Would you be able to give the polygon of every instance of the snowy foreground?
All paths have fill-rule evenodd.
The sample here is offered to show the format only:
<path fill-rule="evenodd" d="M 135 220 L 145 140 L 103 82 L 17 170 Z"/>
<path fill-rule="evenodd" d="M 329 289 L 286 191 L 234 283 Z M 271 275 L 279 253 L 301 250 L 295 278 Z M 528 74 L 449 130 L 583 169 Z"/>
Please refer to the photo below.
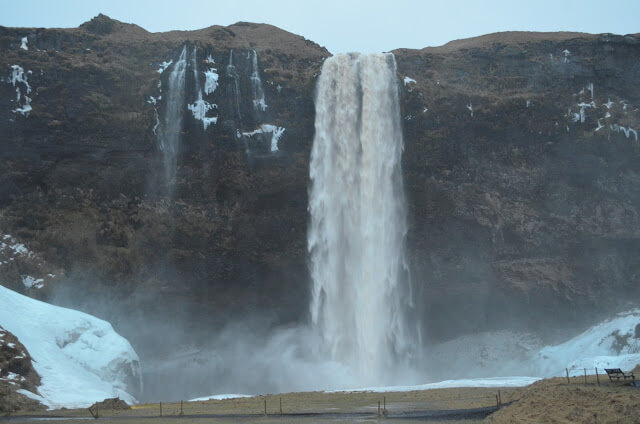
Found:
<path fill-rule="evenodd" d="M 602 374 L 609 367 L 630 370 L 640 363 L 640 309 L 616 315 L 611 319 L 594 326 L 565 342 L 554 346 L 543 346 L 535 335 L 504 331 L 468 335 L 425 349 L 426 371 L 432 383 L 418 385 L 350 388 L 336 391 L 359 391 L 382 392 L 405 391 L 460 387 L 509 387 L 526 386 L 541 378 L 565 375 L 565 367 L 573 375 L 582 375 L 585 368 L 592 374 L 596 366 Z M 35 370 L 41 377 L 42 384 L 36 394 L 21 390 L 21 392 L 51 408 L 68 407 L 85 407 L 106 398 L 118 396 L 129 403 L 137 402 L 134 397 L 141 388 L 139 359 L 129 342 L 115 332 L 109 323 L 82 312 L 55 306 L 26 297 L 0 286 L 0 325 L 15 335 L 31 354 Z M 195 398 L 190 401 L 216 400 L 245 397 L 260 393 L 246 394 L 219 394 Z M 429 370 L 447 369 L 447 375 L 437 375 Z M 282 343 L 277 343 L 276 351 L 282 356 Z M 314 365 L 311 360 L 303 369 Z M 256 351 L 252 352 L 247 360 L 256 355 Z"/>
<path fill-rule="evenodd" d="M 85 313 L 48 304 L 22 295 L 0 286 L 0 325 L 16 336 L 29 352 L 33 360 L 34 369 L 40 375 L 42 384 L 38 389 L 39 395 L 23 390 L 19 392 L 39 401 L 51 409 L 65 407 L 69 408 L 89 406 L 97 401 L 117 396 L 129 403 L 137 402 L 131 392 L 140 389 L 140 379 L 139 358 L 128 341 L 116 333 L 109 323 Z"/>
<path fill-rule="evenodd" d="M 592 327 L 566 342 L 553 346 L 543 346 L 534 335 L 504 331 L 490 332 L 465 336 L 431 347 L 426 353 L 431 369 L 446 368 L 453 379 L 417 385 L 368 387 L 333 390 L 329 392 L 396 392 L 448 388 L 475 387 L 520 387 L 529 385 L 542 378 L 564 376 L 567 368 L 571 376 L 582 376 L 585 368 L 589 374 L 593 374 L 596 368 L 604 375 L 604 368 L 620 368 L 626 371 L 631 370 L 640 363 L 640 309 L 619 314 L 613 318 Z M 191 401 L 245 397 L 249 395 L 234 395 L 224 394 L 197 398 Z M 439 376 L 435 375 L 431 379 L 437 381 Z M 513 375 L 528 375 L 533 377 L 517 376 Z"/>
<path fill-rule="evenodd" d="M 585 368 L 590 371 L 597 367 L 601 370 L 605 368 L 620 368 L 624 370 L 631 370 L 640 363 L 640 310 L 635 310 L 619 314 L 614 318 L 592 327 L 586 331 L 562 344 L 543 348 L 537 354 L 535 360 L 539 367 L 539 375 L 550 376 L 562 374 L 565 368 L 575 371 L 582 372 Z"/>

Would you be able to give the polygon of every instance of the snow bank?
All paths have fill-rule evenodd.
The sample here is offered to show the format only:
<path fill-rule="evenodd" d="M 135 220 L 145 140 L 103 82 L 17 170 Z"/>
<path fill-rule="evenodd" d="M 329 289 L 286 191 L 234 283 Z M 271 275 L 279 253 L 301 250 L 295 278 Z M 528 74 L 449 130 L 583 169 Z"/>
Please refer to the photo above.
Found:
<path fill-rule="evenodd" d="M 85 313 L 52 305 L 23 296 L 0 285 L 0 325 L 17 337 L 30 353 L 33 360 L 34 368 L 41 378 L 42 383 L 38 390 L 44 404 L 51 408 L 69 407 L 74 408 L 85 407 L 103 399 L 117 396 L 129 403 L 136 403 L 135 397 L 131 393 L 140 389 L 140 379 L 139 358 L 128 341 L 116 333 L 109 323 Z M 37 395 L 29 394 L 30 397 L 40 399 Z"/>
<path fill-rule="evenodd" d="M 222 400 L 229 399 L 244 398 L 253 397 L 252 395 L 236 394 L 217 394 L 219 395 L 214 395 L 197 398 L 189 400 L 189 402 L 207 401 L 210 400 Z"/>
<path fill-rule="evenodd" d="M 464 379 L 452 380 L 447 380 L 439 382 L 425 384 L 419 385 L 401 386 L 374 387 L 358 389 L 351 389 L 330 391 L 327 393 L 346 392 L 401 392 L 423 390 L 449 388 L 472 387 L 522 387 L 532 384 L 541 379 L 534 377 L 497 377 L 493 378 Z"/>
<path fill-rule="evenodd" d="M 559 345 L 545 347 L 538 352 L 535 359 L 539 370 L 538 375 L 547 376 L 562 375 L 566 369 L 583 371 L 583 369 L 592 370 L 596 367 L 601 368 L 610 367 L 630 370 L 640 363 L 640 309 L 616 315 L 616 317 L 592 327 L 579 335 Z"/>

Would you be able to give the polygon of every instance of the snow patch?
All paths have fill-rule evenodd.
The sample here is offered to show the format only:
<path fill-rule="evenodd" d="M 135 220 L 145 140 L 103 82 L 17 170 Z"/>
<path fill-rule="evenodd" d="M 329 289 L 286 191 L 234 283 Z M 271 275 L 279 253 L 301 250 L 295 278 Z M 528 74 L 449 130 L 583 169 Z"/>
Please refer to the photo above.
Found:
<path fill-rule="evenodd" d="M 137 390 L 140 386 L 139 358 L 127 340 L 117 334 L 109 323 L 85 313 L 44 303 L 21 295 L 0 285 L 0 325 L 19 339 L 31 355 L 35 371 L 40 375 L 42 383 L 38 390 L 41 396 L 38 400 L 50 408 L 66 407 L 71 408 L 87 407 L 99 400 L 117 396 L 129 403 L 137 402 L 130 390 Z M 27 396 L 37 396 L 33 394 L 21 392 Z"/>
<path fill-rule="evenodd" d="M 214 59 L 211 55 L 212 54 L 209 54 L 204 61 L 205 61 L 205 63 L 211 64 L 215 64 L 215 60 Z"/>
<path fill-rule="evenodd" d="M 502 377 L 452 380 L 447 380 L 438 382 L 419 385 L 403 386 L 396 386 L 374 387 L 355 389 L 346 389 L 331 391 L 327 391 L 327 393 L 352 392 L 402 392 L 423 390 L 449 388 L 472 387 L 486 387 L 490 388 L 497 387 L 522 387 L 532 384 L 541 379 L 534 377 L 515 376 L 513 377 Z"/>
<path fill-rule="evenodd" d="M 629 370 L 640 364 L 640 338 L 635 337 L 637 329 L 640 324 L 640 309 L 620 314 L 615 318 L 596 325 L 575 337 L 561 344 L 554 346 L 548 346 L 540 350 L 535 358 L 539 368 L 539 374 L 547 377 L 561 375 L 565 372 L 565 368 L 581 371 L 585 368 L 589 369 L 611 367 Z"/>
<path fill-rule="evenodd" d="M 22 277 L 22 282 L 25 287 L 25 288 L 29 289 L 33 288 L 38 289 L 40 289 L 44 287 L 44 279 L 39 278 L 39 279 L 26 275 Z"/>
<path fill-rule="evenodd" d="M 28 40 L 28 36 L 27 38 L 26 36 L 21 39 L 21 43 L 20 48 L 24 50 L 28 50 L 28 44 L 27 46 Z"/>
<path fill-rule="evenodd" d="M 246 398 L 253 397 L 252 395 L 238 394 L 216 394 L 218 395 L 213 395 L 209 396 L 201 397 L 189 400 L 188 402 L 195 402 L 213 400 L 224 400 L 229 399 Z"/>
<path fill-rule="evenodd" d="M 466 107 L 470 112 L 470 116 L 473 117 L 473 107 L 471 103 L 470 103 L 466 105 Z"/>

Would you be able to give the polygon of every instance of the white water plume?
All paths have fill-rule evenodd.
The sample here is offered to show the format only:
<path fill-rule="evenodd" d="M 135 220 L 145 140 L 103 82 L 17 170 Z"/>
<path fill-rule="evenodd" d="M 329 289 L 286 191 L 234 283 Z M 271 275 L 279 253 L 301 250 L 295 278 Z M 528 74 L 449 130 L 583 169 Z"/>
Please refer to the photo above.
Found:
<path fill-rule="evenodd" d="M 174 64 L 170 74 L 168 82 L 167 99 L 159 139 L 159 143 L 160 149 L 163 153 L 164 179 L 167 195 L 171 197 L 175 188 L 176 180 L 176 176 L 177 156 L 179 151 L 185 101 L 185 90 L 186 80 L 185 75 L 187 67 L 187 51 L 186 46 L 184 46 L 178 61 Z"/>
<path fill-rule="evenodd" d="M 359 384 L 386 384 L 403 377 L 397 374 L 408 364 L 418 344 L 408 326 L 406 316 L 411 306 L 408 271 L 405 262 L 406 210 L 400 163 L 403 146 L 395 60 L 392 54 L 359 55 L 351 54 L 331 57 L 324 62 L 317 88 L 315 132 L 310 167 L 311 186 L 309 204 L 311 219 L 308 238 L 313 285 L 311 311 L 313 325 L 317 326 L 329 357 L 350 367 L 358 376 Z"/>
<path fill-rule="evenodd" d="M 254 49 L 252 52 L 252 68 L 251 81 L 253 100 L 253 104 L 255 112 L 264 112 L 268 106 L 266 103 L 261 79 L 259 73 L 257 54 Z"/>

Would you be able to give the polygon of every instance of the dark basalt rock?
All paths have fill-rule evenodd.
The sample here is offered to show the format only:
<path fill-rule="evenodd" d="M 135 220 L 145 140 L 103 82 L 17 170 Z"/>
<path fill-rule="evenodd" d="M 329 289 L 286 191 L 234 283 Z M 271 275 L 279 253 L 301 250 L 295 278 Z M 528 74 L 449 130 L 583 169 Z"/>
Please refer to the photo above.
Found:
<path fill-rule="evenodd" d="M 0 282 L 26 293 L 21 276 L 36 272 L 57 276 L 46 281 L 46 298 L 108 318 L 125 337 L 151 318 L 189 323 L 186 333 L 198 338 L 197 326 L 207 332 L 234 317 L 258 314 L 278 324 L 306 319 L 310 283 L 306 264 L 307 199 L 309 154 L 314 132 L 314 88 L 327 50 L 310 41 L 268 25 L 243 23 L 188 32 L 149 33 L 141 28 L 99 16 L 77 29 L 0 29 L 0 228 L 40 256 L 37 265 L 17 257 L 9 269 L 0 264 Z M 640 173 L 638 142 L 640 95 L 639 37 L 566 33 L 504 33 L 453 42 L 439 48 L 395 51 L 400 82 L 405 150 L 403 161 L 410 222 L 408 241 L 416 307 L 422 312 L 426 339 L 440 339 L 473 330 L 510 327 L 540 328 L 560 322 L 564 328 L 629 305 L 638 300 Z M 217 68 L 219 86 L 209 100 L 217 105 L 218 122 L 207 129 L 186 110 L 174 199 L 167 199 L 158 188 L 162 157 L 153 131 L 156 111 L 162 117 L 164 102 L 149 103 L 150 96 L 165 96 L 170 68 L 158 74 L 160 62 L 177 60 L 184 45 L 196 50 L 200 85 L 206 68 Z M 253 111 L 250 85 L 251 55 L 255 49 L 268 108 L 263 114 Z M 266 138 L 237 137 L 266 123 L 287 128 L 273 154 Z M 32 109 L 27 117 L 13 111 L 25 102 L 26 85 L 11 79 L 12 65 L 19 65 L 27 75 Z M 195 101 L 197 81 L 190 70 L 186 77 L 186 101 Z M 227 69 L 232 48 L 241 96 L 234 98 L 234 79 Z M 28 34 L 29 50 L 20 49 L 20 39 Z M 139 349 L 144 340 L 130 340 Z"/>
<path fill-rule="evenodd" d="M 103 14 L 98 15 L 89 21 L 82 24 L 79 28 L 83 28 L 92 33 L 100 35 L 104 35 L 112 33 L 116 28 L 119 22 L 116 21 Z"/>
<path fill-rule="evenodd" d="M 39 402 L 32 400 L 16 391 L 22 389 L 27 390 L 33 393 L 38 393 L 37 387 L 40 385 L 40 377 L 33 368 L 32 360 L 27 350 L 14 335 L 0 326 L 0 412 L 14 412 L 24 410 L 36 410 L 45 408 Z"/>

